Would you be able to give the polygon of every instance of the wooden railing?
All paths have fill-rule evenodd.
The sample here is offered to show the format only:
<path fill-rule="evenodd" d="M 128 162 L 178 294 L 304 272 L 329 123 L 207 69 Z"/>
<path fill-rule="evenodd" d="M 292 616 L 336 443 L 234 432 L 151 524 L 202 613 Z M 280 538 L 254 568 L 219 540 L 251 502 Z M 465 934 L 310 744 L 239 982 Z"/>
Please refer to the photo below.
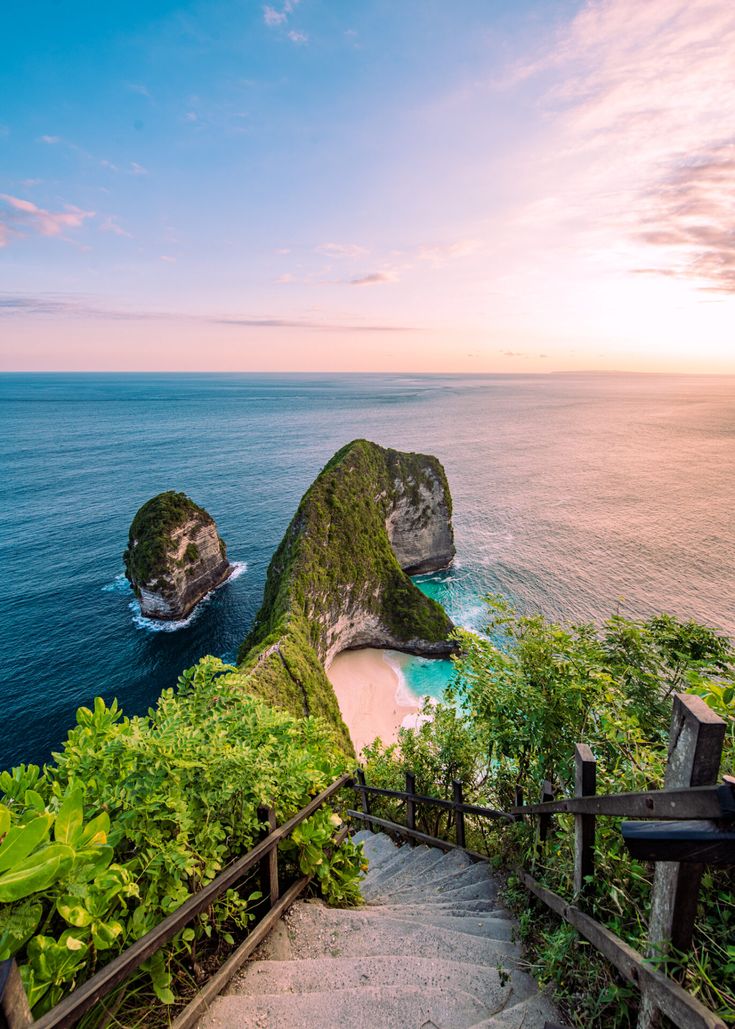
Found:
<path fill-rule="evenodd" d="M 360 797 L 360 810 L 350 810 L 351 817 L 441 849 L 462 848 L 477 860 L 487 860 L 487 856 L 466 849 L 464 815 L 503 821 L 537 818 L 536 856 L 541 858 L 556 815 L 574 815 L 574 897 L 571 903 L 546 888 L 525 868 L 515 869 L 519 880 L 535 897 L 573 926 L 642 993 L 637 1029 L 656 1029 L 663 1014 L 681 1029 L 726 1029 L 725 1023 L 679 984 L 655 966 L 673 948 L 680 952 L 690 950 L 700 883 L 705 864 L 735 865 L 735 778 L 716 785 L 726 724 L 700 698 L 680 693 L 674 699 L 664 790 L 608 795 L 596 794 L 596 761 L 589 747 L 578 743 L 575 749 L 575 796 L 555 799 L 552 784 L 543 782 L 539 803 L 523 804 L 521 794 L 507 813 L 464 803 L 462 783 L 454 782 L 452 801 L 415 794 L 415 775 L 406 772 L 406 791 L 390 790 L 369 786 L 359 771 L 354 786 Z M 644 957 L 587 913 L 594 890 L 596 818 L 600 816 L 663 820 L 666 826 L 648 821 L 623 823 L 620 829 L 632 854 L 655 861 L 648 944 Z M 423 805 L 437 807 L 455 813 L 455 843 L 416 830 L 416 810 Z M 370 797 L 390 797 L 405 803 L 406 825 L 373 815 L 370 808 Z"/>
<path fill-rule="evenodd" d="M 191 897 L 175 911 L 67 996 L 37 1021 L 32 1018 L 17 967 L 12 960 L 0 964 L 0 1029 L 59 1029 L 74 1026 L 91 1009 L 114 991 L 153 954 L 170 941 L 214 902 L 243 879 L 249 871 L 259 865 L 266 897 L 267 913 L 205 987 L 172 1023 L 172 1029 L 188 1029 L 193 1026 L 211 1001 L 304 889 L 312 877 L 306 875 L 297 881 L 280 897 L 279 890 L 277 846 L 300 824 L 312 815 L 342 788 L 352 783 L 351 774 L 341 776 L 281 826 L 277 826 L 273 808 L 261 809 L 261 820 L 269 827 L 265 838 L 243 856 L 233 862 L 211 882 Z M 335 848 L 344 840 L 349 828 L 346 824 L 334 840 Z"/>

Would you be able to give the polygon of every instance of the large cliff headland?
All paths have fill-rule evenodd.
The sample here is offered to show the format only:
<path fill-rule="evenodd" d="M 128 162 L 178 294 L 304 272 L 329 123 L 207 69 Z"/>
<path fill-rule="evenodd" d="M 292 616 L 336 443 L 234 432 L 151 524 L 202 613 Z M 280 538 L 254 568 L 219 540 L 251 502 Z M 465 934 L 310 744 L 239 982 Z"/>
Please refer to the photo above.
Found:
<path fill-rule="evenodd" d="M 444 469 L 435 457 L 386 449 L 365 440 L 355 440 L 337 452 L 306 492 L 269 566 L 263 604 L 239 653 L 239 674 L 245 673 L 244 687 L 265 700 L 299 714 L 321 715 L 334 724 L 347 747 L 353 748 L 325 669 L 340 650 L 359 647 L 389 648 L 425 656 L 446 656 L 456 648 L 451 636 L 454 626 L 441 605 L 422 594 L 408 575 L 447 567 L 454 554 L 451 497 Z"/>

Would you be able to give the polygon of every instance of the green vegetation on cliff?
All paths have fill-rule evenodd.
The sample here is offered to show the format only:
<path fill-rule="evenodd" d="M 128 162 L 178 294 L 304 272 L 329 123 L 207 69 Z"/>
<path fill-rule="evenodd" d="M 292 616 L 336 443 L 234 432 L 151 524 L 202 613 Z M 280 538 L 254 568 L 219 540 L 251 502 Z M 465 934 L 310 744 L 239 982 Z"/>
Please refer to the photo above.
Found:
<path fill-rule="evenodd" d="M 166 491 L 146 502 L 137 512 L 130 526 L 128 546 L 123 556 L 126 576 L 133 585 L 150 582 L 166 572 L 170 553 L 172 532 L 186 522 L 193 521 L 201 525 L 213 523 L 211 516 L 183 492 Z M 191 544 L 185 555 L 191 562 L 198 554 L 190 552 Z"/>
<path fill-rule="evenodd" d="M 449 638 L 454 627 L 441 606 L 421 593 L 401 567 L 392 548 L 385 522 L 395 507 L 399 495 L 418 506 L 422 488 L 438 487 L 447 513 L 451 516 L 451 499 L 444 469 L 435 457 L 393 451 L 359 439 L 338 450 L 305 494 L 269 567 L 263 604 L 239 654 L 241 672 L 246 673 L 245 688 L 298 714 L 322 715 L 338 727 L 347 746 L 352 749 L 333 691 L 323 667 L 331 651 L 352 645 L 393 646 L 407 651 L 445 653 L 454 648 Z"/>

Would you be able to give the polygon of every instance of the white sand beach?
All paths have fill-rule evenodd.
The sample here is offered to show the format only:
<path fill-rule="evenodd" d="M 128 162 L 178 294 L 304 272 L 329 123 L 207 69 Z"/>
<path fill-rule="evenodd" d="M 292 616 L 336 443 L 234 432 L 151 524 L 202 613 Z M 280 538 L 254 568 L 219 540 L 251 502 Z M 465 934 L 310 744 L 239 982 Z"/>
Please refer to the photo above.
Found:
<path fill-rule="evenodd" d="M 406 656 L 394 651 L 367 648 L 342 652 L 336 657 L 326 671 L 334 688 L 343 718 L 348 728 L 357 754 L 378 735 L 384 743 L 395 742 L 398 731 L 405 719 L 407 724 L 415 724 L 415 717 L 419 710 L 419 704 L 406 688 L 401 679 L 400 668 Z"/>

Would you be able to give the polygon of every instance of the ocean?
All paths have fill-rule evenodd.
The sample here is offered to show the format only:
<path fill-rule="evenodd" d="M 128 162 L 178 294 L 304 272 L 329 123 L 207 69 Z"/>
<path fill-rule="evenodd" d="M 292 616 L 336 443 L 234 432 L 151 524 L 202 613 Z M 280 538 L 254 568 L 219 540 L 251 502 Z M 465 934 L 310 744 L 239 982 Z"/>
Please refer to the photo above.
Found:
<path fill-rule="evenodd" d="M 259 606 L 268 562 L 306 488 L 336 449 L 358 436 L 395 448 L 434 453 L 444 462 L 454 499 L 457 558 L 451 571 L 419 579 L 422 588 L 443 600 L 455 621 L 470 628 L 483 627 L 483 595 L 500 592 L 522 608 L 567 620 L 600 620 L 617 611 L 638 616 L 664 611 L 710 623 L 735 636 L 735 378 L 596 374 L 515 376 L 386 375 L 20 374 L 0 376 L 0 653 L 3 675 L 0 769 L 22 761 L 42 762 L 63 740 L 79 705 L 117 697 L 127 714 L 144 712 L 186 667 L 208 652 L 232 660 Z M 186 623 L 164 629 L 142 620 L 121 570 L 129 523 L 143 501 L 166 489 L 184 490 L 213 515 L 240 574 L 210 596 Z M 405 672 L 410 689 L 438 694 L 447 668 L 415 659 Z"/>

